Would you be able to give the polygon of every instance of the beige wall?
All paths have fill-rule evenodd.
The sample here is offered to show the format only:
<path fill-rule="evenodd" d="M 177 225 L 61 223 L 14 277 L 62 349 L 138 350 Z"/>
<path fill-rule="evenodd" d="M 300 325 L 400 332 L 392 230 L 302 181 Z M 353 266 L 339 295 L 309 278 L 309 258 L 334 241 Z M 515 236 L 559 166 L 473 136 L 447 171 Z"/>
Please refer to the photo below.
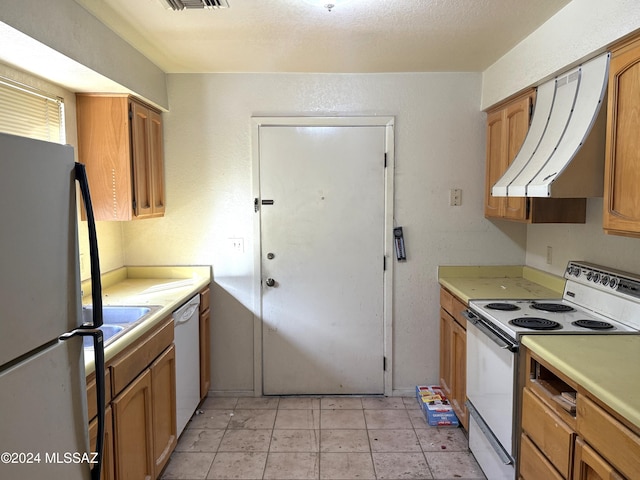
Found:
<path fill-rule="evenodd" d="M 640 28 L 640 3 L 636 0 L 574 0 L 544 24 L 483 72 L 482 110 L 486 109 L 492 105 L 527 87 L 540 84 L 544 80 L 596 54 L 618 39 Z"/>
<path fill-rule="evenodd" d="M 215 283 L 213 291 L 213 390 L 231 392 L 253 390 L 253 225 L 251 115 L 396 115 L 395 221 L 404 226 L 409 260 L 395 267 L 394 308 L 394 390 L 410 392 L 416 384 L 438 382 L 438 264 L 523 263 L 525 227 L 517 224 L 495 225 L 483 218 L 484 135 L 485 115 L 479 110 L 480 75 L 472 73 L 443 74 L 437 73 L 361 75 L 227 74 L 169 75 L 170 112 L 164 115 L 165 125 L 167 192 L 167 212 L 164 218 L 124 224 L 126 264 L 213 264 Z M 226 238 L 245 238 L 245 254 L 230 255 Z M 449 207 L 449 188 L 462 188 L 462 207 Z"/>

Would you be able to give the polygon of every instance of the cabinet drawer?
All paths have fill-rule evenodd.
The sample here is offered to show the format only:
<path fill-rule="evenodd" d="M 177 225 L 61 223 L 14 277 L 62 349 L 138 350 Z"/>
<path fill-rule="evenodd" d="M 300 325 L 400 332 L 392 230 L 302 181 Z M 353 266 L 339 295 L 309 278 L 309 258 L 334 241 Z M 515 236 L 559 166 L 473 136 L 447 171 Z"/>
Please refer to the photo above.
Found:
<path fill-rule="evenodd" d="M 522 418 L 522 428 L 531 439 L 555 467 L 567 479 L 570 471 L 572 448 L 575 434 L 555 413 L 526 387 L 523 391 Z"/>
<path fill-rule="evenodd" d="M 454 296 L 445 289 L 441 287 L 440 290 L 440 306 L 449 313 L 452 313 Z"/>
<path fill-rule="evenodd" d="M 134 344 L 129 347 L 126 354 L 112 362 L 112 370 L 111 374 L 112 380 L 113 395 L 116 396 L 174 341 L 174 332 L 173 319 L 169 317 L 154 330 Z"/>
<path fill-rule="evenodd" d="M 97 416 L 97 396 L 95 374 L 94 372 L 87 379 L 87 398 L 88 420 L 91 420 Z M 105 367 L 105 405 L 108 405 L 111 401 L 111 382 L 110 369 Z"/>
<path fill-rule="evenodd" d="M 447 290 L 441 287 L 440 292 L 440 306 L 448 313 L 466 330 L 466 319 L 462 316 L 461 312 L 467 308 L 467 305 L 461 301 Z"/>
<path fill-rule="evenodd" d="M 466 318 L 462 315 L 462 311 L 466 310 L 467 306 L 457 298 L 453 297 L 451 314 L 459 325 L 466 330 Z"/>
<path fill-rule="evenodd" d="M 633 432 L 595 403 L 583 395 L 577 395 L 577 426 L 578 434 L 582 437 L 613 466 L 627 478 L 640 478 L 640 437 Z"/>
<path fill-rule="evenodd" d="M 204 312 L 210 308 L 210 289 L 211 288 L 207 287 L 201 291 L 200 294 L 200 300 L 199 311 L 200 313 Z"/>
<path fill-rule="evenodd" d="M 551 464 L 525 434 L 521 435 L 520 467 L 519 471 L 521 479 L 528 480 L 564 480 L 562 476 L 557 472 Z"/>

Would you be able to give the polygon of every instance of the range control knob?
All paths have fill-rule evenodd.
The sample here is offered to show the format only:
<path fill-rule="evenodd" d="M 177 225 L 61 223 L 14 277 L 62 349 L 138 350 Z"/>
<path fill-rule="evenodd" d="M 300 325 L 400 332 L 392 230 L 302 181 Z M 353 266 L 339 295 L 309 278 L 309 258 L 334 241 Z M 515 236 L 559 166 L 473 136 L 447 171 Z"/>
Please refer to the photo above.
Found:
<path fill-rule="evenodd" d="M 609 276 L 605 275 L 603 275 L 601 280 L 601 284 L 607 286 L 609 282 Z"/>
<path fill-rule="evenodd" d="M 600 279 L 600 274 L 598 273 L 594 273 L 593 278 L 592 277 L 593 281 L 593 282 L 598 283 Z"/>
<path fill-rule="evenodd" d="M 587 280 L 590 281 L 591 281 L 593 276 L 593 272 L 589 271 L 587 275 Z"/>
<path fill-rule="evenodd" d="M 619 282 L 617 278 L 613 277 L 612 277 L 609 282 L 609 286 L 614 289 L 616 289 L 618 285 Z"/>

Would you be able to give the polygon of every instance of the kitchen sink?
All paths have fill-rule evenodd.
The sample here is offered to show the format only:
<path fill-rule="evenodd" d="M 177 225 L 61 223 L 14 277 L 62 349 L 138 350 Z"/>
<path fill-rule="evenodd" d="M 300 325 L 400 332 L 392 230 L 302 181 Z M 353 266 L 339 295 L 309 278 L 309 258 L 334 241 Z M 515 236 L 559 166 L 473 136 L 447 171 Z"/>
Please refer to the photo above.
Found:
<path fill-rule="evenodd" d="M 144 320 L 153 313 L 161 308 L 160 306 L 128 306 L 110 305 L 102 307 L 103 317 L 103 324 L 100 328 L 103 332 L 103 343 L 105 347 L 126 331 Z M 93 309 L 91 305 L 87 305 L 82 308 L 82 320 L 84 324 L 91 324 L 93 320 Z M 93 349 L 93 341 L 91 337 L 84 337 L 83 344 L 85 349 Z"/>
<path fill-rule="evenodd" d="M 120 325 L 104 325 L 99 328 L 103 331 L 103 343 L 105 346 L 113 340 L 114 340 L 116 336 L 126 329 L 125 327 Z M 89 336 L 85 336 L 83 339 L 83 345 L 84 349 L 93 349 L 93 337 Z"/>
<path fill-rule="evenodd" d="M 152 309 L 156 309 L 159 307 L 137 306 L 115 306 L 103 306 L 103 324 L 107 325 L 118 324 L 129 324 L 134 323 L 141 319 L 150 313 Z M 92 306 L 86 306 L 82 308 L 83 323 L 91 323 L 92 321 L 93 310 Z"/>

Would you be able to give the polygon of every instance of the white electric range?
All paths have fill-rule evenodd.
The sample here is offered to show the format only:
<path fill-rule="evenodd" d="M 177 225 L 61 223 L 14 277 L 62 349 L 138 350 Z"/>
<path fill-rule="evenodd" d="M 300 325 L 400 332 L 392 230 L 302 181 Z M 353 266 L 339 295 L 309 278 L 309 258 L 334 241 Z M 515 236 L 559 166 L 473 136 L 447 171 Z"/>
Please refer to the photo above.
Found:
<path fill-rule="evenodd" d="M 470 412 L 469 445 L 488 478 L 513 480 L 516 476 L 514 467 L 517 454 L 514 426 L 518 402 L 516 387 L 519 343 L 522 335 L 547 334 L 561 335 L 608 334 L 638 334 L 640 330 L 640 276 L 585 262 L 570 261 L 565 271 L 565 286 L 562 298 L 553 299 L 487 300 L 471 300 L 464 314 L 467 319 L 467 404 Z"/>

